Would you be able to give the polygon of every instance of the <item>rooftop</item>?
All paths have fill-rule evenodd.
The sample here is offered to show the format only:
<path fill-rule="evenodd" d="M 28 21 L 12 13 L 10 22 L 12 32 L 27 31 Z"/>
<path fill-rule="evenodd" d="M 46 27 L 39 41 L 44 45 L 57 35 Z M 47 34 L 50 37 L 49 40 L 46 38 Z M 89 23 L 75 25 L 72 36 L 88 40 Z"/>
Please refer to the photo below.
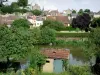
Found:
<path fill-rule="evenodd" d="M 57 59 L 69 59 L 69 57 L 70 51 L 65 49 L 44 49 L 46 50 L 42 50 L 42 53 L 48 57 L 48 58 Z"/>

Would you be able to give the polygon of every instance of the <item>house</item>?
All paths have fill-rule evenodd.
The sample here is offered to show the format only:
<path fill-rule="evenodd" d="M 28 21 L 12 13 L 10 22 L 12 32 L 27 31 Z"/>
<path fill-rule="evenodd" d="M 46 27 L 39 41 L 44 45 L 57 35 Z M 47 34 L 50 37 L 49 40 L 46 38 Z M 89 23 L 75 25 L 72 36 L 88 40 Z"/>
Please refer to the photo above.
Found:
<path fill-rule="evenodd" d="M 72 14 L 72 10 L 68 9 L 69 10 L 64 10 L 63 13 L 64 16 L 69 16 L 67 15 Z"/>
<path fill-rule="evenodd" d="M 67 16 L 47 16 L 47 19 L 54 20 L 61 22 L 66 26 L 70 26 L 70 22 Z"/>
<path fill-rule="evenodd" d="M 63 66 L 63 61 L 61 60 L 65 59 L 68 60 L 69 58 L 70 51 L 65 49 L 44 49 L 46 50 L 42 50 L 42 55 L 43 53 L 46 57 L 47 56 L 46 64 L 44 65 L 43 66 L 43 72 L 52 72 L 59 73 L 64 71 Z"/>
<path fill-rule="evenodd" d="M 100 16 L 100 10 L 99 12 L 95 12 L 94 14 L 94 18 L 99 18 Z"/>
<path fill-rule="evenodd" d="M 18 16 L 12 15 L 0 15 L 0 25 L 4 25 L 5 24 L 9 27 L 10 27 L 14 20 L 18 19 Z"/>
<path fill-rule="evenodd" d="M 34 4 L 36 5 L 32 6 L 32 10 L 41 10 L 40 6 L 38 4 Z"/>
<path fill-rule="evenodd" d="M 38 27 L 42 25 L 43 25 L 43 20 L 42 16 L 29 16 L 28 15 L 27 20 L 33 24 L 32 26 L 31 24 L 31 28 L 34 27 Z"/>
<path fill-rule="evenodd" d="M 73 13 L 70 15 L 72 19 L 77 17 L 79 15 L 77 13 Z"/>
<path fill-rule="evenodd" d="M 47 16 L 56 16 L 60 15 L 60 14 L 58 10 L 48 10 L 44 11 L 44 14 Z"/>

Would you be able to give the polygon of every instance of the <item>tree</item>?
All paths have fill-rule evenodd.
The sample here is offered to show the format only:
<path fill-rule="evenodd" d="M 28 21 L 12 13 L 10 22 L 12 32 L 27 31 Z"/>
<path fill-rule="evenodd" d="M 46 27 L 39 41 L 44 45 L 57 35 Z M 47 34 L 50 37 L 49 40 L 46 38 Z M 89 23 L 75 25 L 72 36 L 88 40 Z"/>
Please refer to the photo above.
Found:
<path fill-rule="evenodd" d="M 33 10 L 30 12 L 34 13 L 32 14 L 38 16 L 42 14 L 42 11 L 35 9 L 37 10 Z"/>
<path fill-rule="evenodd" d="M 55 30 L 59 31 L 65 28 L 64 24 L 62 22 L 50 20 L 47 20 L 43 21 L 43 23 L 42 28 L 47 27 L 48 27 Z"/>
<path fill-rule="evenodd" d="M 3 2 L 7 2 L 9 0 L 0 0 L 0 7 L 4 6 L 3 5 Z"/>
<path fill-rule="evenodd" d="M 54 43 L 56 38 L 55 37 L 55 31 L 54 30 L 47 27 L 46 27 L 42 29 L 41 32 L 41 36 L 40 40 L 41 44 L 45 44 Z"/>
<path fill-rule="evenodd" d="M 89 31 L 90 27 L 91 19 L 90 15 L 86 13 L 83 13 L 83 15 L 80 15 L 75 18 L 72 20 L 72 24 L 71 24 L 73 28 L 78 28 L 82 30 L 85 30 L 86 32 Z"/>
<path fill-rule="evenodd" d="M 76 10 L 73 10 L 72 13 L 76 13 Z"/>
<path fill-rule="evenodd" d="M 83 9 L 80 9 L 78 13 L 80 15 L 82 15 L 84 13 Z"/>
<path fill-rule="evenodd" d="M 39 50 L 35 49 L 34 53 L 33 51 L 31 52 L 30 61 L 30 67 L 37 70 L 37 71 L 41 71 L 42 67 L 46 62 L 46 56 L 43 55 Z"/>
<path fill-rule="evenodd" d="M 100 62 L 100 28 L 97 28 L 93 30 L 92 31 L 89 36 L 87 41 L 86 41 L 84 45 L 86 45 L 84 47 L 86 48 L 84 50 L 87 55 L 87 57 L 88 55 L 90 59 L 89 60 L 94 56 L 96 57 L 95 65 L 93 66 L 92 67 L 92 72 L 96 74 L 96 75 L 100 75 L 100 64 L 99 66 Z"/>
<path fill-rule="evenodd" d="M 9 28 L 5 26 L 0 26 L 0 39 L 1 37 L 0 42 L 0 58 L 3 58 L 10 57 L 18 59 L 25 58 L 27 56 L 28 56 L 29 53 L 33 48 L 32 42 L 30 41 L 31 39 L 30 38 L 29 31 L 22 28 Z"/>
<path fill-rule="evenodd" d="M 100 17 L 98 18 L 93 18 L 92 22 L 91 23 L 91 27 L 96 28 L 96 27 L 100 27 Z"/>
<path fill-rule="evenodd" d="M 18 0 L 18 5 L 24 8 L 25 7 L 28 5 L 28 0 Z"/>
<path fill-rule="evenodd" d="M 12 24 L 12 27 L 19 28 L 21 27 L 26 28 L 30 28 L 28 20 L 24 19 L 19 19 L 15 20 Z"/>
<path fill-rule="evenodd" d="M 84 12 L 89 13 L 91 12 L 90 9 L 85 9 Z"/>
<path fill-rule="evenodd" d="M 15 9 L 19 7 L 17 2 L 12 2 L 11 5 L 11 7 Z"/>
<path fill-rule="evenodd" d="M 3 14 L 10 13 L 10 14 L 13 13 L 14 10 L 13 9 L 11 6 L 3 6 L 2 8 L 1 6 L 1 11 Z"/>
<path fill-rule="evenodd" d="M 41 44 L 40 42 L 41 34 L 41 30 L 38 28 L 34 28 L 30 30 L 30 33 L 32 40 L 31 40 L 34 45 Z"/>

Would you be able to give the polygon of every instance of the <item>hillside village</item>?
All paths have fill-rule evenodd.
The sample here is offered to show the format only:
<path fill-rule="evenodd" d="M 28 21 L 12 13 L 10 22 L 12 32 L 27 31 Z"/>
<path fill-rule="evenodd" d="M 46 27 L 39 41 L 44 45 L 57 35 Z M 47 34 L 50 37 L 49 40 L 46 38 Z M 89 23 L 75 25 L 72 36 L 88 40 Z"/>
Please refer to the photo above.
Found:
<path fill-rule="evenodd" d="M 0 24 L 7 24 L 8 26 L 12 24 L 13 21 L 20 18 L 24 18 L 28 20 L 31 24 L 31 27 L 38 27 L 42 25 L 43 25 L 43 20 L 48 20 L 46 19 L 54 20 L 62 22 L 65 26 L 70 26 L 71 23 L 73 18 L 76 18 L 78 16 L 78 12 L 74 12 L 76 13 L 72 12 L 74 11 L 73 9 L 71 10 L 72 9 L 64 10 L 61 12 L 58 11 L 60 10 L 44 10 L 44 8 L 40 9 L 42 8 L 37 4 L 36 3 L 33 7 L 32 5 L 32 10 L 38 10 L 43 12 L 38 16 L 34 15 L 32 12 L 28 12 L 24 13 L 25 14 L 19 13 L 17 11 L 17 15 L 16 13 L 8 14 L 10 13 L 3 15 L 1 13 L 0 18 L 0 22 L 1 20 Z M 100 17 L 100 11 L 96 12 L 89 11 L 91 12 L 89 14 L 93 16 L 95 18 L 96 18 Z M 78 10 L 74 10 L 76 11 Z"/>
<path fill-rule="evenodd" d="M 97 11 L 99 12 L 95 12 L 90 9 L 86 8 L 85 9 L 81 9 L 81 5 L 79 10 L 71 9 L 65 9 L 61 11 L 58 9 L 49 9 L 51 10 L 46 9 L 37 3 L 34 3 L 34 5 L 28 3 L 28 0 L 19 0 L 16 2 L 11 2 L 11 4 L 7 4 L 4 2 L 9 2 L 9 0 L 0 0 L 0 75 L 100 75 L 100 10 Z M 61 0 L 57 0 L 58 2 Z"/>

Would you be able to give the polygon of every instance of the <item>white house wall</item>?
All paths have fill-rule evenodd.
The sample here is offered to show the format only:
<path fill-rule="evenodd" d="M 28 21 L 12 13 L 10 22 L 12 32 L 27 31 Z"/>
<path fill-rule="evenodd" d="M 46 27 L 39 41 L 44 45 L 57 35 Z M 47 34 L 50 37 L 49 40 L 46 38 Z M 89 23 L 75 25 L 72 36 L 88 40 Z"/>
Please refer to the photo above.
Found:
<path fill-rule="evenodd" d="M 50 62 L 48 63 L 46 63 L 43 67 L 43 72 L 47 72 L 52 73 L 53 71 L 53 67 L 54 59 L 46 59 Z"/>

